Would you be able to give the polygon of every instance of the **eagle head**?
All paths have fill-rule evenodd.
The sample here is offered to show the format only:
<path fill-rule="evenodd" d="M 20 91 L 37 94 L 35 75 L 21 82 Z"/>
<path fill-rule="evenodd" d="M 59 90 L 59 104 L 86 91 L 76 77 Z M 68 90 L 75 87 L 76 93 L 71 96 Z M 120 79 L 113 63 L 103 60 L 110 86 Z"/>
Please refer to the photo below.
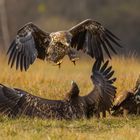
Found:
<path fill-rule="evenodd" d="M 52 32 L 50 35 L 51 39 L 51 43 L 49 44 L 53 44 L 60 43 L 65 46 L 69 46 L 68 47 L 70 46 L 72 36 L 69 32 L 65 31 L 59 31 L 57 32 Z"/>

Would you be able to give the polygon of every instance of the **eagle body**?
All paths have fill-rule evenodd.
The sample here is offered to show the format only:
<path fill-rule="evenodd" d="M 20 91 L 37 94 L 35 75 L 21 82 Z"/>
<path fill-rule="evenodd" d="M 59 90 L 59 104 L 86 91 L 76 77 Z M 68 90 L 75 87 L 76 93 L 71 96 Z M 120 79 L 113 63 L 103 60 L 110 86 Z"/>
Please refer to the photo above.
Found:
<path fill-rule="evenodd" d="M 34 96 L 30 94 L 26 94 L 21 100 L 18 104 L 18 105 L 20 108 L 18 112 L 17 111 L 17 115 L 22 115 L 32 117 L 39 117 L 44 119 L 49 118 L 60 119 L 64 119 L 68 120 L 69 119 L 74 119 L 83 118 L 87 115 L 85 114 L 86 110 L 86 106 L 83 104 L 82 99 L 78 98 L 74 98 L 74 99 L 67 101 L 69 100 L 52 100 L 44 99 Z M 16 108 L 15 108 L 16 110 L 18 109 Z M 25 104 L 26 102 L 26 106 Z"/>
<path fill-rule="evenodd" d="M 60 61 L 65 57 L 63 56 L 68 55 L 71 61 L 73 61 L 77 59 L 76 52 L 71 48 L 70 44 L 72 36 L 72 34 L 66 31 L 57 31 L 59 32 L 54 32 L 50 34 L 51 42 L 50 40 L 49 46 L 46 51 L 47 57 L 46 55 L 47 59 L 47 60 L 52 61 L 58 64 L 60 63 L 58 62 L 62 63 Z"/>
<path fill-rule="evenodd" d="M 68 120 L 72 119 L 89 118 L 93 117 L 94 116 L 99 117 L 100 112 L 104 112 L 109 110 L 112 106 L 112 103 L 114 99 L 116 91 L 116 87 L 113 86 L 113 84 L 116 79 L 117 78 L 112 78 L 114 71 L 110 70 L 113 68 L 109 67 L 108 66 L 108 61 L 102 65 L 99 61 L 96 61 L 93 67 L 92 72 L 91 79 L 94 84 L 94 86 L 93 90 L 86 95 L 84 96 L 80 96 L 79 93 L 80 91 L 78 85 L 74 82 L 72 82 L 72 86 L 69 92 L 68 92 L 63 100 L 51 100 L 35 96 L 23 90 L 15 88 L 12 89 L 1 84 L 0 87 L 0 113 L 6 115 L 10 117 L 24 116 L 33 117 L 38 117 L 44 119 L 64 119 Z"/>
<path fill-rule="evenodd" d="M 57 64 L 60 64 L 65 55 L 68 55 L 71 61 L 75 63 L 75 62 L 78 58 L 76 51 L 80 51 L 80 50 L 85 53 L 99 61 L 104 61 L 104 57 L 103 50 L 105 51 L 109 58 L 111 58 L 110 51 L 111 51 L 116 54 L 117 54 L 117 52 L 113 45 L 113 44 L 117 46 L 118 47 L 123 47 L 119 44 L 119 40 L 112 32 L 105 28 L 99 23 L 90 19 L 88 19 L 74 26 L 68 30 L 60 31 L 49 33 L 42 30 L 39 27 L 32 23 L 28 23 L 21 28 L 17 33 L 16 37 L 15 38 L 11 44 L 7 52 L 8 56 L 9 54 L 9 59 L 8 64 L 10 64 L 12 68 L 15 62 L 16 64 L 16 69 L 20 68 L 21 72 L 23 69 L 27 70 L 31 64 L 33 64 L 36 59 L 38 58 L 42 60 L 47 59 L 45 60 L 51 61 Z"/>

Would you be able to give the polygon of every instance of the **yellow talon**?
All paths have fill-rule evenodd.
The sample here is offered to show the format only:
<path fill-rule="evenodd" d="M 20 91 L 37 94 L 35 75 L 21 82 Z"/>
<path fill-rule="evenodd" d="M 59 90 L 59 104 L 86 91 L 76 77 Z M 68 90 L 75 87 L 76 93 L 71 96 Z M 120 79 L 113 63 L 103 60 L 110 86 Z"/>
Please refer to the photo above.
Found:
<path fill-rule="evenodd" d="M 57 62 L 57 64 L 59 67 L 60 68 L 61 67 L 61 63 L 64 61 L 61 60 Z"/>
<path fill-rule="evenodd" d="M 75 64 L 73 65 L 76 65 L 76 61 L 80 59 L 78 58 L 74 58 L 70 60 Z"/>
<path fill-rule="evenodd" d="M 57 62 L 57 65 L 59 65 L 64 61 L 61 60 Z"/>
<path fill-rule="evenodd" d="M 72 62 L 75 61 L 79 60 L 78 56 L 77 58 L 75 58 L 71 59 Z"/>

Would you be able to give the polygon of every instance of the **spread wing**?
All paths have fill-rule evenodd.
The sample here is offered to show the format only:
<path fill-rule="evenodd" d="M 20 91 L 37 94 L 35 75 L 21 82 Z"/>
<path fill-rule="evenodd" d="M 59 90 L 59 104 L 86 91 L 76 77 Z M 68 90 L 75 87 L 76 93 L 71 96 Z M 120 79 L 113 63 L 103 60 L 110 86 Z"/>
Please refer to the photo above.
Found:
<path fill-rule="evenodd" d="M 71 28 L 69 31 L 72 35 L 72 39 L 71 44 L 72 47 L 78 49 L 76 50 L 81 50 L 84 52 L 85 52 L 93 58 L 95 57 L 96 61 L 97 60 L 103 61 L 104 60 L 103 51 L 104 50 L 109 57 L 110 58 L 111 58 L 110 51 L 110 49 L 113 53 L 117 54 L 116 49 L 113 45 L 113 43 L 118 47 L 123 47 L 118 43 L 119 39 L 119 38 L 115 36 L 112 32 L 105 28 L 99 23 L 90 19 L 88 19 L 84 21 Z"/>
<path fill-rule="evenodd" d="M 92 73 L 91 77 L 92 81 L 95 86 L 94 91 L 93 90 L 95 97 L 95 101 L 98 102 L 100 112 L 101 111 L 105 111 L 111 108 L 112 106 L 113 101 L 115 97 L 116 89 L 116 88 L 117 87 L 113 86 L 113 83 L 115 82 L 116 78 L 112 78 L 112 77 L 114 73 L 113 69 L 112 71 L 112 66 L 109 67 L 108 65 L 109 61 L 106 61 L 102 66 L 101 63 L 102 62 L 96 61 L 92 69 Z"/>
<path fill-rule="evenodd" d="M 10 117 L 14 117 L 18 116 L 25 115 L 32 117 L 36 116 L 43 118 L 47 117 L 51 117 L 52 114 L 51 110 L 54 110 L 52 111 L 57 112 L 57 107 L 58 109 L 60 104 L 61 106 L 61 101 L 58 100 L 58 101 L 53 100 L 53 101 L 41 98 L 30 94 L 23 90 L 15 88 L 13 89 L 5 86 L 1 84 L 0 85 L 0 114 L 8 115 Z"/>
<path fill-rule="evenodd" d="M 20 66 L 20 70 L 22 71 L 24 67 L 25 71 L 29 68 L 30 65 L 34 63 L 35 59 L 38 58 L 44 60 L 45 58 L 45 51 L 49 44 L 50 40 L 50 38 L 49 33 L 47 33 L 38 28 L 37 26 L 32 23 L 29 23 L 24 26 L 18 31 L 16 36 L 12 43 L 11 44 L 7 52 L 8 56 L 9 54 L 9 59 L 8 64 L 10 64 L 12 68 L 14 64 L 16 61 L 16 68 L 17 70 Z"/>
<path fill-rule="evenodd" d="M 21 97 L 17 105 L 14 109 L 14 111 L 15 113 L 17 109 L 20 110 L 18 114 L 19 115 L 26 115 L 30 117 L 34 117 L 47 118 L 51 118 L 53 116 L 57 117 L 59 113 L 57 113 L 61 110 L 59 110 L 62 106 L 62 101 L 58 100 L 50 100 L 43 98 L 38 97 L 28 93 L 25 94 L 25 95 Z M 17 90 L 22 92 L 22 90 L 18 89 Z"/>

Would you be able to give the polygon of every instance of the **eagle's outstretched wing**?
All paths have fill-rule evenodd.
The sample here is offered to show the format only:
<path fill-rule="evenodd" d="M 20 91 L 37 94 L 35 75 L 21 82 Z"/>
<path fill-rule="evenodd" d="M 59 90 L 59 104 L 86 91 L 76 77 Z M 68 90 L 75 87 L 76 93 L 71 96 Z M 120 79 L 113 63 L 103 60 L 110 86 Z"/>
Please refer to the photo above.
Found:
<path fill-rule="evenodd" d="M 0 85 L 0 114 L 2 114 L 6 115 L 10 117 L 14 117 L 18 116 L 25 115 L 32 117 L 38 117 L 36 116 L 43 118 L 47 118 L 51 117 L 51 116 L 53 112 L 57 114 L 58 111 L 59 113 L 59 107 L 62 106 L 62 101 L 58 100 L 50 100 L 43 98 L 38 97 L 31 94 L 23 90 L 16 88 L 10 88 L 5 86 L 1 84 Z"/>
<path fill-rule="evenodd" d="M 78 49 L 76 50 L 81 50 L 85 52 L 91 56 L 93 58 L 95 57 L 96 61 L 97 60 L 103 61 L 104 59 L 103 52 L 103 48 L 109 57 L 110 59 L 111 57 L 109 50 L 113 51 L 116 55 L 117 54 L 116 49 L 112 46 L 112 42 L 113 43 L 117 45 L 115 46 L 122 47 L 119 43 L 118 44 L 119 38 L 115 36 L 112 32 L 105 28 L 99 23 L 90 19 L 88 19 L 78 24 L 70 29 L 69 28 L 69 32 L 72 34 L 72 38 L 71 45 L 72 47 Z"/>
<path fill-rule="evenodd" d="M 114 73 L 114 71 L 112 71 L 112 67 L 110 66 L 109 68 L 108 65 L 109 61 L 106 61 L 102 66 L 101 63 L 102 62 L 96 61 L 92 69 L 92 73 L 91 78 L 94 85 L 95 85 L 94 89 L 93 93 L 94 92 L 95 99 L 93 100 L 98 103 L 99 111 L 105 111 L 112 107 L 113 99 L 114 101 L 116 91 L 116 87 L 114 86 L 113 85 L 114 81 L 115 83 L 116 78 L 112 78 L 112 77 Z"/>
<path fill-rule="evenodd" d="M 50 42 L 50 38 L 49 33 L 47 33 L 38 28 L 37 26 L 32 23 L 28 23 L 20 29 L 17 33 L 16 37 L 13 41 L 8 50 L 7 53 L 9 55 L 9 59 L 8 64 L 12 64 L 11 65 L 12 68 L 14 64 L 16 61 L 16 69 L 20 68 L 22 72 L 23 68 L 26 70 L 28 69 L 30 65 L 34 62 L 36 58 L 43 59 L 44 61 L 45 57 L 45 51 L 48 46 L 49 42 Z"/>

